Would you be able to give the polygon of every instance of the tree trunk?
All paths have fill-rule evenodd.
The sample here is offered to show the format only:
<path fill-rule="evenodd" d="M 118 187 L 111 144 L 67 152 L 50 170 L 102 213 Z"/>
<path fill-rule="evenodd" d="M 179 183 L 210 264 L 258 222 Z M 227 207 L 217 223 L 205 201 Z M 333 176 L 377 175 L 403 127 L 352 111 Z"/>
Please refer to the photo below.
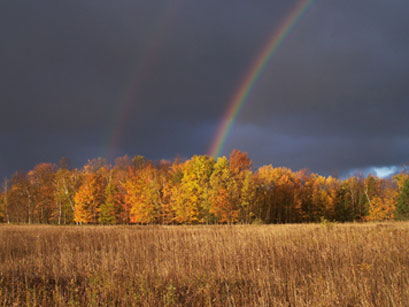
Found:
<path fill-rule="evenodd" d="M 61 223 L 62 208 L 61 207 L 61 201 L 59 201 L 59 210 L 58 221 L 58 225 L 62 224 Z"/>

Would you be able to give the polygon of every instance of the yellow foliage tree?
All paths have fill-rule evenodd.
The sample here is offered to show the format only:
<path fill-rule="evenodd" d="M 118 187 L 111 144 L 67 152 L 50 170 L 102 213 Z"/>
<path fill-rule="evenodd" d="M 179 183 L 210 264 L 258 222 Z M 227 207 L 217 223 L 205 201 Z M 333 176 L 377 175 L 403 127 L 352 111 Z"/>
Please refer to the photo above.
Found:
<path fill-rule="evenodd" d="M 209 194 L 210 190 L 210 180 L 215 162 L 213 158 L 205 156 L 193 156 L 191 160 L 186 161 L 181 167 L 181 177 L 179 183 L 172 188 L 171 205 L 172 210 L 174 213 L 174 221 L 178 223 L 185 223 L 189 224 L 196 223 L 210 223 L 212 220 L 212 215 L 210 212 L 211 203 Z"/>

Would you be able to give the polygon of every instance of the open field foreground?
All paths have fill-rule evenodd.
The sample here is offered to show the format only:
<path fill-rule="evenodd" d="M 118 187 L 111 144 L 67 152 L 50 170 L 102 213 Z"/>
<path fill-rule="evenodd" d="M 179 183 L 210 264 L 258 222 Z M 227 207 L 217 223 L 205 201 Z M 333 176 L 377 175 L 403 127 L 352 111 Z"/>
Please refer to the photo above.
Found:
<path fill-rule="evenodd" d="M 0 226 L 0 306 L 225 306 L 409 306 L 409 223 L 379 224 L 330 224 L 247 226 L 91 226 Z"/>

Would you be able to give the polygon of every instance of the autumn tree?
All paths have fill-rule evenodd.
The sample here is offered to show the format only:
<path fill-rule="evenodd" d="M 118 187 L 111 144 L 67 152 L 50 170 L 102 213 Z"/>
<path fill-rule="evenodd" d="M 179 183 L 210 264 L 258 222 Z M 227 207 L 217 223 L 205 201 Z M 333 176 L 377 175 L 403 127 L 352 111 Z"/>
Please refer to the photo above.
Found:
<path fill-rule="evenodd" d="M 80 172 L 76 169 L 70 170 L 64 167 L 58 169 L 55 175 L 55 198 L 57 209 L 57 224 L 69 224 L 74 221 L 75 209 L 75 202 L 74 197 L 81 184 L 81 180 L 82 178 Z"/>
<path fill-rule="evenodd" d="M 165 160 L 161 160 L 157 166 L 157 179 L 159 183 L 161 192 L 160 194 L 161 198 L 161 204 L 159 212 L 159 220 L 160 224 L 169 224 L 173 221 L 175 216 L 171 206 L 170 201 L 169 195 L 166 191 L 173 176 L 173 165 L 174 165 L 171 161 Z M 173 163 L 178 163 L 177 159 Z"/>
<path fill-rule="evenodd" d="M 373 221 L 385 221 L 394 220 L 395 216 L 396 205 L 399 195 L 398 191 L 394 188 L 390 188 L 385 190 L 382 195 L 374 197 L 371 202 L 369 210 L 368 220 Z"/>
<path fill-rule="evenodd" d="M 4 202 L 5 198 L 5 193 L 3 192 L 4 193 L 0 193 L 0 221 L 1 223 L 5 221 L 6 220 L 5 215 L 5 200 Z"/>
<path fill-rule="evenodd" d="M 214 165 L 214 169 L 210 178 L 210 188 L 209 193 L 210 207 L 209 212 L 211 215 L 209 222 L 217 222 L 228 223 L 237 222 L 239 218 L 239 206 L 236 195 L 238 194 L 238 187 L 230 167 L 229 162 L 226 157 L 220 157 Z"/>
<path fill-rule="evenodd" d="M 241 179 L 240 190 L 239 213 L 239 221 L 245 223 L 249 223 L 253 221 L 256 216 L 255 211 L 256 213 L 257 199 L 257 187 L 254 178 L 253 173 L 249 170 L 244 173 L 244 177 Z"/>
<path fill-rule="evenodd" d="M 162 186 L 158 170 L 149 162 L 142 168 L 136 168 L 131 174 L 126 183 L 126 202 L 130 204 L 131 207 L 130 212 L 130 221 L 133 223 L 140 223 L 145 224 L 156 223 L 160 221 L 160 214 L 162 203 L 162 199 L 161 195 L 162 191 Z"/>
<path fill-rule="evenodd" d="M 289 169 L 280 167 L 278 168 L 274 168 L 269 164 L 258 169 L 255 175 L 256 185 L 257 183 L 258 209 L 256 212 L 257 217 L 264 221 L 266 223 L 279 223 L 294 222 L 297 218 L 295 196 L 295 191 L 297 184 L 297 180 L 295 174 Z"/>
<path fill-rule="evenodd" d="M 317 174 L 310 174 L 308 181 L 308 189 L 310 190 L 308 194 L 311 199 L 309 200 L 312 208 L 307 221 L 319 221 L 320 218 L 323 217 L 329 220 L 335 219 L 335 207 L 338 200 L 338 195 L 340 187 L 340 181 L 332 176 L 327 177 L 321 176 Z"/>
<path fill-rule="evenodd" d="M 82 184 L 79 188 L 74 197 L 75 207 L 74 221 L 78 223 L 91 223 L 95 224 L 99 222 L 100 208 L 106 201 L 106 190 L 108 183 L 108 177 L 109 173 L 108 166 L 103 159 L 90 160 L 87 165 L 84 166 Z"/>
<path fill-rule="evenodd" d="M 0 202 L 1 200 L 0 209 L 0 215 L 2 216 L 2 220 L 5 222 L 10 223 L 9 215 L 8 210 L 8 201 L 9 185 L 9 181 L 6 177 L 4 180 L 3 190 L 1 194 L 0 195 Z"/>
<path fill-rule="evenodd" d="M 176 160 L 172 162 L 164 160 L 154 163 L 141 156 L 130 157 L 124 156 L 116 159 L 113 168 L 100 158 L 89 161 L 81 170 L 69 169 L 67 160 L 63 158 L 58 167 L 50 163 L 40 163 L 27 173 L 21 172 L 15 174 L 10 180 L 6 180 L 0 193 L 0 221 L 9 222 L 69 224 L 73 222 L 111 224 L 127 223 L 156 224 L 182 223 L 186 224 L 205 223 L 249 223 L 258 220 L 269 223 L 317 222 L 322 216 L 329 220 L 346 221 L 381 221 L 394 219 L 409 219 L 409 174 L 404 172 L 394 176 L 393 180 L 369 176 L 356 175 L 342 181 L 336 178 L 318 175 L 306 170 L 295 171 L 282 167 L 274 168 L 270 165 L 261 167 L 253 173 L 252 162 L 246 153 L 234 150 L 228 158 L 222 157 L 217 160 L 207 156 L 194 156 L 188 161 Z"/>
<path fill-rule="evenodd" d="M 246 152 L 242 152 L 236 149 L 234 149 L 230 155 L 229 160 L 230 168 L 232 172 L 232 173 L 237 174 L 244 172 L 242 171 L 247 171 L 251 170 L 252 162 L 247 153 Z"/>
<path fill-rule="evenodd" d="M 189 224 L 196 223 L 210 223 L 213 219 L 211 212 L 210 213 L 211 204 L 209 192 L 210 192 L 210 178 L 212 174 L 215 162 L 212 157 L 202 156 L 193 156 L 192 159 L 185 162 L 182 167 L 182 176 L 179 183 L 172 192 L 171 205 L 175 215 L 174 222 L 181 223 L 185 223 Z"/>
<path fill-rule="evenodd" d="M 252 162 L 247 153 L 234 149 L 231 154 L 229 158 L 229 163 L 231 176 L 234 182 L 232 186 L 234 188 L 232 192 L 234 197 L 233 196 L 233 201 L 236 205 L 238 209 L 239 216 L 239 220 L 243 222 L 249 223 L 253 218 L 255 216 L 253 211 L 256 198 L 256 188 L 255 183 L 253 179 L 253 174 L 251 169 L 252 165 Z"/>
<path fill-rule="evenodd" d="M 176 214 L 179 207 L 176 202 L 178 201 L 180 191 L 179 187 L 182 181 L 184 175 L 184 171 L 185 163 L 178 159 L 176 159 L 173 163 L 166 168 L 166 179 L 163 186 L 162 193 L 163 209 L 162 207 L 163 215 L 163 222 L 168 224 L 178 222 L 179 218 L 177 218 Z"/>
<path fill-rule="evenodd" d="M 397 186 L 398 191 L 401 191 L 403 187 L 404 186 L 406 181 L 409 180 L 409 173 L 405 172 L 401 172 L 393 176 L 393 181 Z"/>
<path fill-rule="evenodd" d="M 33 168 L 33 170 L 29 171 L 27 175 L 31 188 L 31 197 L 34 204 L 34 208 L 33 212 L 35 221 L 41 223 L 55 223 L 58 219 L 58 207 L 55 198 L 55 181 L 56 165 L 49 163 L 40 163 Z"/>
<path fill-rule="evenodd" d="M 365 187 L 364 191 L 369 205 L 368 212 L 368 216 L 366 216 L 366 220 L 373 221 L 380 221 L 391 220 L 394 218 L 394 214 L 398 195 L 397 185 L 389 179 L 383 179 L 373 175 L 369 175 L 365 180 Z"/>
<path fill-rule="evenodd" d="M 293 222 L 312 222 L 316 220 L 321 215 L 320 204 L 317 200 L 315 191 L 314 186 L 319 179 L 307 169 L 303 169 L 294 173 L 294 177 L 293 181 L 294 183 L 293 190 L 294 200 L 294 204 L 291 211 L 292 213 L 291 218 Z"/>
<path fill-rule="evenodd" d="M 112 170 L 110 182 L 112 186 L 109 190 L 105 191 L 113 196 L 107 196 L 108 199 L 115 198 L 116 206 L 115 204 L 117 215 L 116 219 L 118 223 L 126 224 L 130 222 L 130 204 L 125 201 L 126 187 L 126 183 L 130 175 L 130 172 L 134 169 L 134 165 L 131 159 L 126 155 L 116 159 Z"/>
<path fill-rule="evenodd" d="M 28 179 L 26 173 L 22 172 L 16 172 L 12 177 L 10 181 L 10 187 L 7 194 L 7 203 L 8 201 L 7 209 L 10 221 L 11 222 L 27 223 L 29 224 L 33 223 L 34 217 L 34 208 L 35 204 L 34 199 L 34 194 L 35 192 Z"/>

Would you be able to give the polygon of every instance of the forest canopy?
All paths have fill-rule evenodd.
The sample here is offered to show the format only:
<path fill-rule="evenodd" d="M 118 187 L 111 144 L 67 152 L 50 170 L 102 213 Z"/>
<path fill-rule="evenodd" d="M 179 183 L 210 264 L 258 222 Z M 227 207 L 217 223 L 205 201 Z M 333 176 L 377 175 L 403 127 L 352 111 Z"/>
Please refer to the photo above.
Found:
<path fill-rule="evenodd" d="M 155 163 L 141 156 L 117 158 L 112 166 L 101 158 L 91 160 L 80 169 L 70 167 L 65 158 L 58 165 L 51 163 L 40 163 L 28 172 L 17 172 L 9 179 L 5 179 L 0 194 L 0 221 L 6 223 L 83 224 L 205 224 L 228 223 L 288 223 L 317 222 L 323 219 L 331 221 L 366 221 L 405 220 L 409 218 L 409 173 L 403 172 L 389 178 L 382 178 L 372 175 L 355 175 L 343 180 L 330 176 L 326 177 L 306 170 L 293 171 L 287 168 L 268 165 L 253 170 L 251 160 L 246 153 L 235 150 L 228 157 L 215 158 L 197 154 L 187 161 L 176 160 L 172 162 L 165 160 Z"/>

